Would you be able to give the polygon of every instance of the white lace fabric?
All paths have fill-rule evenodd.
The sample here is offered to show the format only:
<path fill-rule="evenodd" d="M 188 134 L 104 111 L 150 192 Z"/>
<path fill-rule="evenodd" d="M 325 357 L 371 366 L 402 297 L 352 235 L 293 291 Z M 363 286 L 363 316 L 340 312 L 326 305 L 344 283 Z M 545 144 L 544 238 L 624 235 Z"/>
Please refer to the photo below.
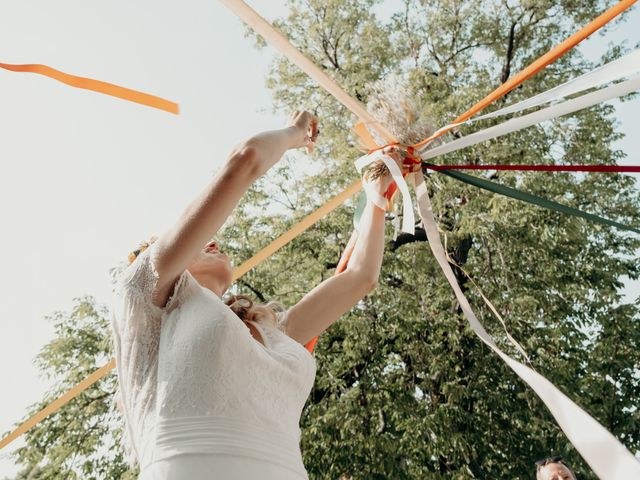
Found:
<path fill-rule="evenodd" d="M 270 458 L 286 464 L 290 459 L 290 471 L 296 471 L 296 478 L 305 478 L 299 448 L 301 411 L 312 387 L 316 369 L 314 357 L 300 344 L 278 329 L 254 323 L 262 335 L 265 345 L 254 339 L 246 326 L 216 294 L 201 286 L 186 269 L 178 280 L 173 294 L 163 309 L 150 301 L 159 276 L 152 262 L 156 244 L 152 244 L 128 267 L 118 282 L 112 320 L 114 345 L 123 414 L 133 450 L 143 469 L 154 462 L 167 461 L 185 454 L 211 454 L 212 461 L 219 462 L 231 454 L 228 445 L 254 445 L 256 448 L 238 448 L 238 455 L 253 456 L 253 461 L 269 462 Z M 221 428 L 234 438 L 221 438 Z M 265 437 L 265 432 L 271 432 L 272 441 Z"/>

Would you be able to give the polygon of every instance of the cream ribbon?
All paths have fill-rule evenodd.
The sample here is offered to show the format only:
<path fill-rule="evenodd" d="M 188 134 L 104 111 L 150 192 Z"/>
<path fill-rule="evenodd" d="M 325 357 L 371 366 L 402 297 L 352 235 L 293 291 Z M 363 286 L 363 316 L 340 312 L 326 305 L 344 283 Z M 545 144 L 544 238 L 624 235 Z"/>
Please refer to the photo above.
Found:
<path fill-rule="evenodd" d="M 261 35 L 266 42 L 279 51 L 290 61 L 298 67 L 364 122 L 373 127 L 376 131 L 386 142 L 391 143 L 395 141 L 393 135 L 371 115 L 361 103 L 353 98 L 322 70 L 314 63 L 292 45 L 284 35 L 275 29 L 253 9 L 242 0 L 221 0 L 219 1 L 245 22 L 248 26 Z"/>
<path fill-rule="evenodd" d="M 624 56 L 551 89 L 517 103 L 490 113 L 466 120 L 462 122 L 452 123 L 437 130 L 433 135 L 436 139 L 442 133 L 462 125 L 469 125 L 477 121 L 519 112 L 523 110 L 554 101 L 568 96 L 615 80 L 632 76 L 640 71 L 640 48 Z M 431 141 L 420 148 L 419 151 L 424 151 Z"/>
<path fill-rule="evenodd" d="M 640 72 L 640 48 L 624 56 L 551 89 L 512 105 L 484 115 L 473 118 L 468 123 L 499 116 L 519 112 L 525 109 L 551 102 L 588 89 L 619 79 L 629 77 L 636 73 Z"/>
<path fill-rule="evenodd" d="M 640 479 L 640 464 L 626 448 L 606 429 L 544 377 L 532 369 L 510 357 L 501 350 L 479 321 L 462 291 L 448 262 L 437 228 L 430 201 L 422 175 L 419 172 L 412 176 L 417 197 L 420 216 L 426 231 L 429 244 L 435 257 L 454 291 L 463 312 L 473 330 L 484 343 L 488 346 L 527 384 L 531 387 L 546 405 L 567 437 L 596 474 L 603 480 L 621 480 Z"/>
<path fill-rule="evenodd" d="M 526 115 L 514 118 L 492 127 L 482 130 L 429 150 L 421 150 L 421 158 L 425 160 L 456 151 L 466 147 L 532 126 L 541 122 L 559 117 L 632 92 L 640 89 L 640 75 L 631 79 L 596 91 L 546 108 Z"/>
<path fill-rule="evenodd" d="M 526 360 L 529 365 L 531 365 L 531 361 L 525 350 L 515 338 L 511 335 L 503 318 L 487 297 L 485 296 L 480 287 L 470 275 L 459 265 L 455 262 L 448 252 L 447 243 L 447 237 L 445 233 L 444 249 L 443 247 L 447 260 L 450 264 L 455 265 L 458 269 L 462 271 L 469 280 L 476 288 L 477 292 L 502 326 L 507 338 L 511 343 Z"/>
<path fill-rule="evenodd" d="M 360 174 L 364 167 L 378 160 L 382 160 L 388 168 L 402 195 L 403 211 L 403 218 L 401 230 L 411 234 L 415 234 L 415 216 L 410 193 L 406 182 L 399 167 L 394 159 L 382 150 L 377 150 L 371 154 L 365 155 L 359 158 L 355 163 L 356 169 Z M 381 208 L 386 210 L 387 203 L 386 199 L 373 190 L 373 185 L 363 179 L 362 183 L 368 199 Z"/>

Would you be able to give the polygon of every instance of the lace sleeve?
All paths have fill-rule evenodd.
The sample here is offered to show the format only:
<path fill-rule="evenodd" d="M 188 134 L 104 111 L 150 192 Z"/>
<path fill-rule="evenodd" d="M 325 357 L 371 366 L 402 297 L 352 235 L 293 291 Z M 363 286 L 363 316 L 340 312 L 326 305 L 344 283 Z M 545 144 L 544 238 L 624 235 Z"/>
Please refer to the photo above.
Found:
<path fill-rule="evenodd" d="M 139 255 L 139 256 L 123 273 L 119 279 L 115 291 L 115 302 L 112 317 L 112 331 L 119 386 L 121 394 L 121 408 L 126 424 L 126 432 L 137 445 L 147 414 L 153 409 L 156 393 L 158 358 L 162 316 L 180 305 L 183 300 L 186 283 L 192 278 L 186 269 L 175 284 L 173 293 L 164 308 L 153 305 L 152 298 L 159 276 L 153 261 L 156 243 Z"/>
<path fill-rule="evenodd" d="M 154 318 L 159 319 L 164 312 L 168 313 L 176 307 L 177 307 L 181 300 L 181 293 L 189 275 L 186 269 L 176 282 L 173 293 L 164 307 L 159 307 L 152 302 L 152 297 L 157 285 L 159 275 L 156 269 L 154 261 L 157 243 L 153 243 L 148 249 L 141 253 L 138 257 L 123 273 L 119 280 L 116 290 L 116 294 L 122 297 L 127 297 L 141 306 L 146 314 Z"/>

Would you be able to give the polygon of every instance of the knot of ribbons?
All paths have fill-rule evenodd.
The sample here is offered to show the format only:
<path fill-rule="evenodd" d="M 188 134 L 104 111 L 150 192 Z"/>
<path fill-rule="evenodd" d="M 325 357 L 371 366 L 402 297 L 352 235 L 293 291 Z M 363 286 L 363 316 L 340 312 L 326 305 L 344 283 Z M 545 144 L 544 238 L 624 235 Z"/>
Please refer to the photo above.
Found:
<path fill-rule="evenodd" d="M 365 167 L 377 161 L 381 161 L 385 164 L 402 196 L 403 215 L 401 231 L 415 235 L 415 218 L 413 206 L 405 177 L 421 171 L 422 161 L 416 154 L 415 146 L 405 145 L 395 142 L 371 149 L 354 163 L 360 174 Z M 392 202 L 395 189 L 393 185 L 387 193 L 389 199 L 381 196 L 376 192 L 372 185 L 363 178 L 363 187 L 368 199 L 381 209 L 387 210 Z M 364 137 L 356 130 L 361 140 L 371 146 L 371 139 Z M 400 159 L 402 163 L 402 171 L 398 165 Z"/>

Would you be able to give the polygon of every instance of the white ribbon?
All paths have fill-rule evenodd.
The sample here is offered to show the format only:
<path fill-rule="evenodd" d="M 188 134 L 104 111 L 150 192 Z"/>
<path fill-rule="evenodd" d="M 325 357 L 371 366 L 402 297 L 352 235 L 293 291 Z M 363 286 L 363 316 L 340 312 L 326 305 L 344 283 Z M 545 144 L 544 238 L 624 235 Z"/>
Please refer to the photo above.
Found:
<path fill-rule="evenodd" d="M 371 154 L 365 155 L 359 158 L 355 163 L 356 169 L 360 173 L 364 167 L 378 160 L 382 160 L 388 168 L 402 195 L 403 209 L 403 219 L 401 231 L 415 235 L 415 217 L 413 207 L 409 190 L 401 171 L 394 159 L 381 150 L 377 150 Z M 373 189 L 372 185 L 363 179 L 363 186 L 368 198 L 375 204 L 381 208 L 386 210 L 386 200 L 376 192 Z"/>
<path fill-rule="evenodd" d="M 525 383 L 531 387 L 545 404 L 570 441 L 593 470 L 602 480 L 621 480 L 640 479 L 640 464 L 626 448 L 606 429 L 544 377 L 532 369 L 510 357 L 502 351 L 480 323 L 463 293 L 446 258 L 446 254 L 439 235 L 422 174 L 411 175 L 415 180 L 414 188 L 418 199 L 418 209 L 427 235 L 429 246 L 453 289 L 460 306 L 471 327 L 481 340 L 493 350 Z"/>
<path fill-rule="evenodd" d="M 559 117 L 635 91 L 640 89 L 640 76 L 631 79 L 596 91 L 523 116 L 514 118 L 495 126 L 474 133 L 424 152 L 420 156 L 425 160 L 461 149 L 466 147 L 532 126 L 541 122 Z"/>
<path fill-rule="evenodd" d="M 526 109 L 563 98 L 615 80 L 632 76 L 640 71 L 640 48 L 620 58 L 551 89 L 517 103 L 490 113 L 460 122 L 447 125 L 437 130 L 432 136 L 438 137 L 442 131 L 446 132 L 461 125 L 467 125 L 482 120 L 519 112 Z M 424 151 L 431 142 L 421 146 L 420 151 Z"/>
<path fill-rule="evenodd" d="M 515 338 L 511 335 L 503 318 L 495 307 L 487 297 L 483 293 L 480 287 L 470 275 L 459 265 L 455 262 L 448 252 L 447 243 L 447 237 L 445 233 L 444 249 L 443 248 L 448 262 L 456 267 L 465 274 L 465 275 L 472 283 L 476 288 L 478 293 L 497 319 L 501 324 L 505 332 L 507 338 L 510 342 L 520 353 L 526 360 L 529 365 L 531 365 L 531 361 L 525 350 Z M 415 187 L 415 181 L 414 183 L 414 189 Z"/>
<path fill-rule="evenodd" d="M 562 98 L 619 79 L 628 77 L 640 71 L 640 48 L 622 57 L 560 85 L 535 96 L 499 110 L 477 117 L 473 118 L 472 122 L 517 112 Z"/>

